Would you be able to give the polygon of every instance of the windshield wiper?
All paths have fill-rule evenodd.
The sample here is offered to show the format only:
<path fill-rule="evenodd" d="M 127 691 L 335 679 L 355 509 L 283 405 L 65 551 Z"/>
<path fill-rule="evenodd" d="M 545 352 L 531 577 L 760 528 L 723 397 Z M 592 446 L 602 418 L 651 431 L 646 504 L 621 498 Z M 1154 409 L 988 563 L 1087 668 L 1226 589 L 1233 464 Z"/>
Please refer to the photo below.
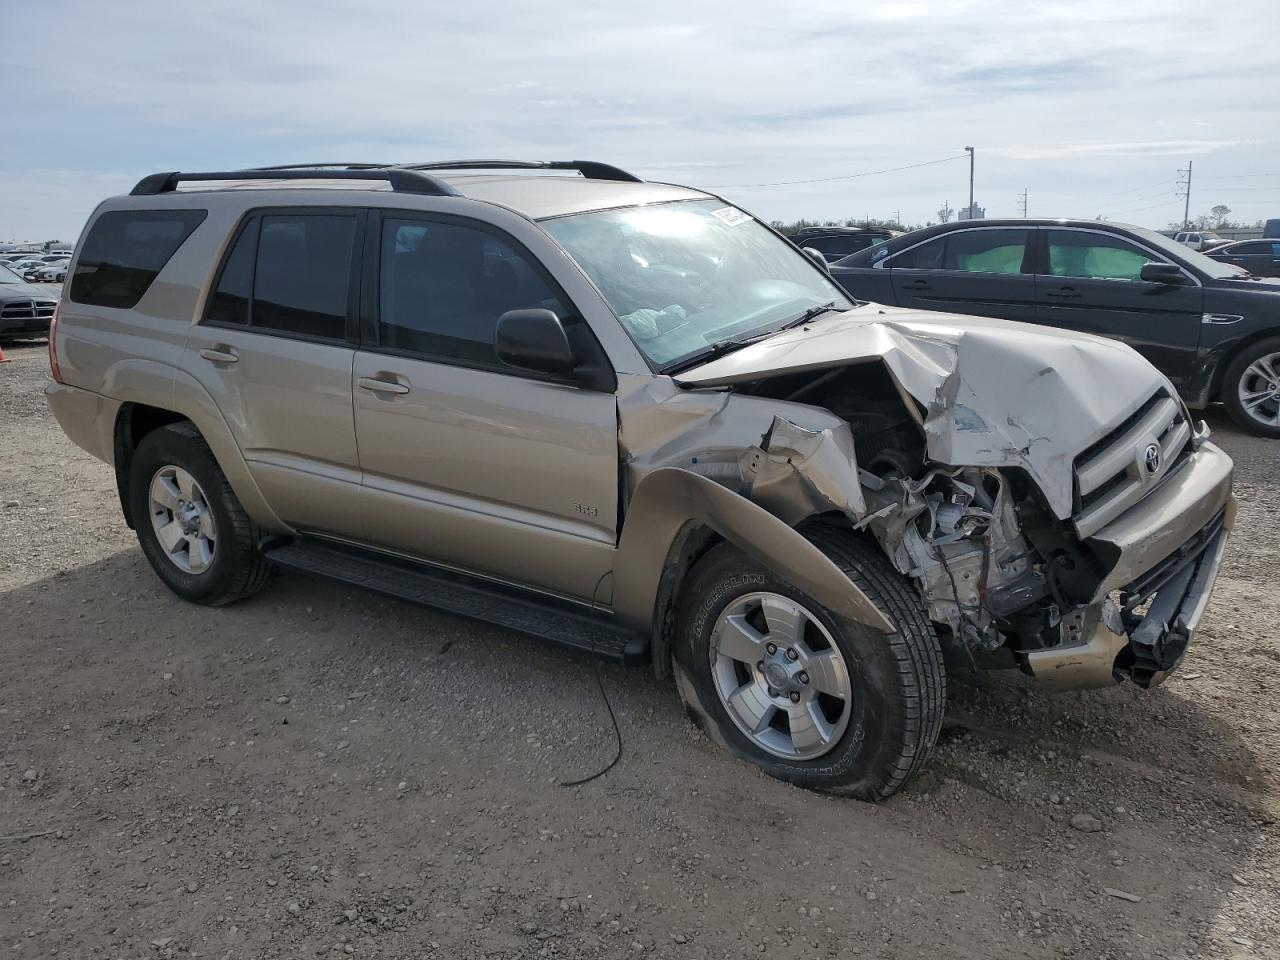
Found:
<path fill-rule="evenodd" d="M 660 372 L 667 374 L 677 373 L 699 364 L 713 360 L 733 351 L 756 343 L 774 335 L 778 330 L 769 330 L 749 337 L 723 339 L 712 343 L 705 349 L 676 362 L 661 368 Z"/>
<path fill-rule="evenodd" d="M 661 373 L 670 374 L 679 372 L 698 364 L 716 359 L 730 352 L 766 339 L 783 330 L 800 326 L 828 312 L 842 312 L 835 305 L 835 300 L 809 308 L 800 315 L 774 328 L 748 337 L 738 338 L 730 338 L 713 342 L 706 349 L 661 369 Z"/>
<path fill-rule="evenodd" d="M 828 312 L 842 312 L 835 305 L 835 301 L 830 301 L 825 303 L 812 306 L 798 316 L 782 324 L 778 329 L 789 329 L 800 326 Z"/>

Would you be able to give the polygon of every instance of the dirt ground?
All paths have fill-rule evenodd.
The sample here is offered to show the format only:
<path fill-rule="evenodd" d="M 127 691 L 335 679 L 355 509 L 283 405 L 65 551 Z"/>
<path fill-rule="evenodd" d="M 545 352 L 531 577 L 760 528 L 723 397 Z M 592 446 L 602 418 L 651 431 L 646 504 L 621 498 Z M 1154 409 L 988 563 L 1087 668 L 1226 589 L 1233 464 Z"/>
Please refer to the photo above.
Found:
<path fill-rule="evenodd" d="M 119 514 L 111 470 L 71 445 L 44 404 L 45 346 L 13 346 L 0 381 L 0 956 L 262 958 L 346 954 L 369 957 L 1036 957 L 1280 957 L 1280 650 L 1275 625 L 1280 615 L 1280 443 L 1248 438 L 1211 413 L 1217 440 L 1236 458 L 1241 514 L 1205 628 L 1180 671 L 1164 687 L 1045 696 L 1010 674 L 952 678 L 949 720 L 930 770 L 890 802 L 876 806 L 795 790 L 723 754 L 689 725 L 674 690 L 639 670 L 602 670 L 625 740 L 620 765 L 581 788 L 558 785 L 596 770 L 613 756 L 612 732 L 590 660 L 530 639 L 337 585 L 284 575 L 252 600 L 216 611 L 182 603 L 160 587 Z M 1101 821 L 1095 833 L 1070 825 L 1079 813 Z"/>

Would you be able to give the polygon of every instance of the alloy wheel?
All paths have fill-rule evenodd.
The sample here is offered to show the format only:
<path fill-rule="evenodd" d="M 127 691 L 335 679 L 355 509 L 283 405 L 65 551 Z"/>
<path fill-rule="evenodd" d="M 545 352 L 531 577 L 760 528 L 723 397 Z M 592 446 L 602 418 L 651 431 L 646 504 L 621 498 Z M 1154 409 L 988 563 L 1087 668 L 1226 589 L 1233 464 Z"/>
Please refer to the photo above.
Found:
<path fill-rule="evenodd" d="M 1271 427 L 1280 426 L 1280 353 L 1271 353 L 1258 358 L 1245 369 L 1237 386 L 1239 400 L 1245 412 L 1260 424 Z"/>
<path fill-rule="evenodd" d="M 149 501 L 151 520 L 157 540 L 170 561 L 185 573 L 198 574 L 206 571 L 213 561 L 216 544 L 216 534 L 213 515 L 203 491 L 190 473 L 181 467 L 169 465 L 160 468 L 153 476 L 149 489 Z"/>
<path fill-rule="evenodd" d="M 792 760 L 812 759 L 827 753 L 838 743 L 847 728 L 852 710 L 852 687 L 846 663 L 829 632 L 808 609 L 785 595 L 760 591 L 738 598 L 721 613 L 715 624 L 709 644 L 713 682 L 722 705 L 738 729 L 759 748 L 775 756 Z"/>

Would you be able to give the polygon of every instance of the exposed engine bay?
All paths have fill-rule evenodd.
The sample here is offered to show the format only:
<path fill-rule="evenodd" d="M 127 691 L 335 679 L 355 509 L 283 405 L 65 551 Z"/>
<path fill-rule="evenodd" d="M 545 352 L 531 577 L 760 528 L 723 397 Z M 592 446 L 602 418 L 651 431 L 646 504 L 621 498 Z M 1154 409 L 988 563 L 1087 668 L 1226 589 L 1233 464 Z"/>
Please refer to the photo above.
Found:
<path fill-rule="evenodd" d="M 1014 639 L 1019 647 L 1055 645 L 1062 642 L 1063 613 L 1076 605 L 1060 590 L 1055 601 L 1048 566 L 1022 533 L 1013 485 L 997 469 L 928 467 L 922 429 L 882 366 L 871 364 L 831 371 L 819 378 L 805 377 L 800 385 L 786 393 L 794 378 L 786 377 L 745 385 L 743 392 L 814 404 L 828 409 L 849 424 L 858 463 L 864 510 L 852 524 L 873 534 L 896 568 L 917 583 L 931 620 L 946 627 L 969 649 L 991 651 Z M 1082 600 L 1087 598 L 1088 584 L 1081 584 Z M 772 448 L 771 436 L 763 444 Z"/>

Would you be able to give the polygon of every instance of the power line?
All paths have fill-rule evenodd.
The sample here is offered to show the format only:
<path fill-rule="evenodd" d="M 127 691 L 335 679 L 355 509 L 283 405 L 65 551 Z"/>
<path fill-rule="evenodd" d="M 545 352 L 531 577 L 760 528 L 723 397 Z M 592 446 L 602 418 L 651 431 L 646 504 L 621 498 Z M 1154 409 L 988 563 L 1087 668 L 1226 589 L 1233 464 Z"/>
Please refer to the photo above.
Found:
<path fill-rule="evenodd" d="M 968 159 L 968 153 L 898 167 L 852 174 L 810 179 L 766 183 L 705 185 L 709 189 L 733 189 L 764 188 L 780 186 L 809 184 L 848 180 L 919 168 L 960 159 Z"/>
<path fill-rule="evenodd" d="M 1219 179 L 1243 179 L 1269 177 L 1275 177 L 1280 176 L 1280 173 L 1260 173 L 1258 174 L 1236 175 L 1202 175 L 1202 179 L 1218 180 Z"/>
<path fill-rule="evenodd" d="M 1136 208 L 1122 208 L 1115 212 L 1123 214 L 1136 213 L 1168 206 L 1171 204 L 1176 203 L 1178 198 L 1170 198 L 1170 199 L 1148 206 Z"/>
<path fill-rule="evenodd" d="M 1069 203 L 1078 202 L 1092 202 L 1152 189 L 1172 185 L 1177 182 L 1173 180 L 1167 180 L 1148 184 L 1111 193 L 1084 197 L 1069 198 L 1063 202 Z"/>

